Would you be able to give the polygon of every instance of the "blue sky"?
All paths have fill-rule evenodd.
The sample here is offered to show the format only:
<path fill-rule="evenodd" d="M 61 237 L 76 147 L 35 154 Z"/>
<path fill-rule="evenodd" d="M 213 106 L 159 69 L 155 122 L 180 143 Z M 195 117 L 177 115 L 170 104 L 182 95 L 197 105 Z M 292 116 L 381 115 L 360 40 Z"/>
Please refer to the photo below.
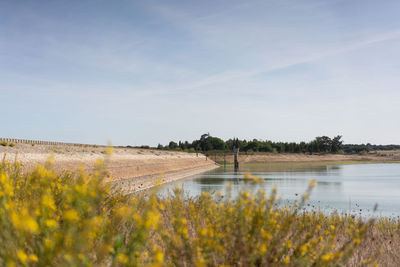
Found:
<path fill-rule="evenodd" d="M 0 5 L 0 88 L 2 121 L 0 125 L 0 136 L 8 137 L 102 144 L 109 138 L 117 145 L 132 145 L 166 143 L 170 140 L 192 140 L 207 132 L 225 139 L 233 137 L 279 141 L 307 141 L 319 135 L 343 135 L 346 143 L 400 143 L 400 19 L 400 1 L 338 0 L 303 0 L 249 1 L 226 0 L 200 1 L 15 1 L 1 0 Z"/>

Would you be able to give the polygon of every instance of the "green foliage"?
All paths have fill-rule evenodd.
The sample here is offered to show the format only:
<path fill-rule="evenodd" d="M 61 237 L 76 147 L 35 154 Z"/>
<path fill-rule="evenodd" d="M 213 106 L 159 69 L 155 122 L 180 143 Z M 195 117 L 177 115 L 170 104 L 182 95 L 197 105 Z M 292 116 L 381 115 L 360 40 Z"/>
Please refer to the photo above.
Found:
<path fill-rule="evenodd" d="M 239 148 L 241 152 L 261 152 L 284 153 L 346 153 L 350 154 L 355 153 L 364 153 L 376 150 L 389 150 L 400 149 L 400 145 L 380 145 L 362 144 L 358 145 L 350 144 L 343 144 L 342 136 L 338 135 L 332 138 L 325 136 L 317 137 L 313 140 L 309 142 L 274 142 L 267 140 L 260 140 L 254 139 L 250 141 L 236 139 L 238 138 L 230 139 L 225 141 L 217 137 L 213 137 L 208 133 L 202 135 L 199 139 L 191 142 L 185 141 L 184 142 L 180 141 L 177 143 L 172 141 L 166 146 L 158 144 L 157 149 L 181 150 L 186 151 L 191 150 L 204 152 L 213 151 L 232 151 L 234 147 Z"/>
<path fill-rule="evenodd" d="M 343 145 L 343 149 L 345 153 L 353 154 L 355 153 L 359 154 L 359 153 L 372 151 L 383 150 L 398 150 L 400 149 L 400 145 L 374 145 L 367 143 L 369 144 L 349 144 Z"/>
<path fill-rule="evenodd" d="M 317 137 L 312 141 L 308 143 L 304 142 L 297 143 L 293 142 L 289 143 L 285 142 L 273 142 L 268 140 L 264 141 L 255 139 L 251 141 L 235 139 L 231 139 L 224 141 L 217 137 L 213 137 L 209 134 L 203 134 L 199 140 L 194 140 L 191 144 L 188 141 L 176 143 L 172 141 L 169 143 L 168 148 L 172 150 L 177 150 L 179 148 L 186 151 L 191 148 L 195 150 L 204 152 L 211 151 L 226 151 L 224 150 L 232 151 L 234 146 L 244 152 L 256 152 L 301 153 L 337 153 L 341 151 L 343 146 L 342 136 L 337 136 L 332 139 L 326 136 Z M 162 149 L 164 147 L 159 144 L 158 149 Z"/>
<path fill-rule="evenodd" d="M 341 140 L 342 136 L 338 135 L 339 136 L 334 137 L 331 142 L 330 144 L 331 148 L 331 152 L 336 153 L 340 151 L 343 147 L 343 141 Z"/>
<path fill-rule="evenodd" d="M 170 141 L 168 147 L 169 149 L 173 150 L 178 148 L 178 144 L 172 141 Z"/>

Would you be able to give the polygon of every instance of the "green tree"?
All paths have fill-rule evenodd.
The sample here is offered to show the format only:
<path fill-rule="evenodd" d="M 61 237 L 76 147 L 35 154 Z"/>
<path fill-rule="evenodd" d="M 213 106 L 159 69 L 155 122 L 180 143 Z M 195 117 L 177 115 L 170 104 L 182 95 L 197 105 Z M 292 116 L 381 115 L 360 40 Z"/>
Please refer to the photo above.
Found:
<path fill-rule="evenodd" d="M 331 151 L 332 153 L 336 153 L 343 149 L 343 141 L 341 140 L 342 136 L 340 135 L 337 136 L 332 139 L 331 146 Z"/>
<path fill-rule="evenodd" d="M 174 150 L 178 148 L 178 144 L 176 142 L 172 141 L 170 141 L 168 147 L 170 148 L 168 149 Z"/>
<path fill-rule="evenodd" d="M 200 138 L 200 146 L 202 151 L 208 151 L 213 149 L 212 143 L 211 141 L 211 137 L 209 133 L 205 134 L 203 134 Z"/>
<path fill-rule="evenodd" d="M 315 146 L 316 144 L 317 151 L 313 151 L 316 152 L 329 152 L 331 151 L 332 141 L 328 136 L 324 136 L 320 137 L 316 137 L 315 140 Z"/>
<path fill-rule="evenodd" d="M 215 137 L 210 137 L 211 141 L 212 148 L 215 150 L 224 150 L 226 148 L 226 144 L 225 143 L 222 139 Z"/>

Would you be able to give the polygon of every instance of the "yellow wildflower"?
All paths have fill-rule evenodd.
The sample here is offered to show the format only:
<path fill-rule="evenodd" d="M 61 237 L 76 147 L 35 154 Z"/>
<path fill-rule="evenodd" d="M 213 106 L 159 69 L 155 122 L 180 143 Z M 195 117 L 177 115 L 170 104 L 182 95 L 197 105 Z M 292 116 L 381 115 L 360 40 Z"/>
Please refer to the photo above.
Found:
<path fill-rule="evenodd" d="M 34 233 L 37 233 L 39 229 L 39 227 L 37 223 L 33 218 L 26 214 L 27 212 L 28 211 L 23 211 L 22 213 L 24 216 L 23 220 L 18 214 L 14 213 L 11 213 L 11 220 L 15 228 L 19 229 Z"/>
<path fill-rule="evenodd" d="M 78 221 L 79 220 L 79 216 L 76 210 L 72 209 L 68 210 L 64 212 L 64 217 L 67 221 L 74 222 Z"/>
<path fill-rule="evenodd" d="M 38 262 L 38 257 L 34 254 L 30 254 L 29 256 L 29 260 L 33 262 Z"/>
<path fill-rule="evenodd" d="M 52 228 L 56 227 L 57 225 L 57 221 L 52 219 L 49 219 L 48 221 L 47 219 L 45 223 L 47 227 Z"/>
<path fill-rule="evenodd" d="M 53 165 L 55 162 L 55 160 L 53 156 L 49 156 L 51 157 L 48 157 L 46 163 L 50 165 Z"/>
<path fill-rule="evenodd" d="M 325 254 L 320 258 L 324 261 L 329 261 L 333 259 L 334 255 L 332 252 L 330 252 Z"/>
<path fill-rule="evenodd" d="M 113 153 L 113 147 L 112 146 L 108 146 L 106 149 L 105 154 L 110 155 Z"/>
<path fill-rule="evenodd" d="M 265 244 L 262 244 L 260 248 L 260 254 L 264 254 L 267 250 L 267 248 Z"/>
<path fill-rule="evenodd" d="M 288 256 L 286 256 L 283 261 L 283 263 L 288 264 L 290 261 L 290 257 Z"/>
<path fill-rule="evenodd" d="M 300 248 L 300 252 L 303 257 L 306 253 L 308 249 L 306 245 L 302 245 Z"/>
<path fill-rule="evenodd" d="M 157 225 L 159 220 L 160 214 L 158 212 L 150 211 L 147 213 L 147 217 L 145 223 L 145 227 L 148 228 L 155 228 Z"/>
<path fill-rule="evenodd" d="M 51 239 L 47 238 L 44 240 L 44 244 L 46 248 L 52 248 L 53 246 L 53 241 Z"/>
<path fill-rule="evenodd" d="M 154 257 L 156 261 L 157 262 L 162 263 L 164 258 L 164 256 L 162 252 L 158 250 L 155 255 Z"/>
<path fill-rule="evenodd" d="M 28 257 L 27 255 L 23 250 L 19 249 L 17 252 L 17 256 L 20 261 L 25 264 L 27 261 Z"/>
<path fill-rule="evenodd" d="M 118 262 L 122 263 L 123 264 L 127 264 L 129 259 L 128 258 L 126 255 L 121 253 L 122 254 L 118 254 L 117 258 Z"/>
<path fill-rule="evenodd" d="M 43 195 L 42 197 L 41 204 L 46 207 L 48 207 L 53 210 L 56 210 L 56 208 L 54 200 L 52 196 L 50 195 Z"/>

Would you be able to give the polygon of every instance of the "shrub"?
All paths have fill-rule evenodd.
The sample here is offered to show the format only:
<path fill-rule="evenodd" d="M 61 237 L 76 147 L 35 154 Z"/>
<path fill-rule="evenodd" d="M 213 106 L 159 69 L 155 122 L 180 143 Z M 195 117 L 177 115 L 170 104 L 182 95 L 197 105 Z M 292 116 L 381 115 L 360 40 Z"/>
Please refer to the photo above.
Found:
<path fill-rule="evenodd" d="M 107 174 L 100 161 L 92 176 L 82 172 L 58 174 L 51 170 L 52 159 L 43 166 L 38 166 L 30 173 L 22 174 L 20 164 L 3 161 L 0 168 L 0 265 L 63 266 L 86 266 L 93 265 L 122 266 L 211 266 L 225 265 L 246 266 L 333 266 L 345 264 L 362 241 L 373 222 L 335 214 L 327 216 L 319 212 L 303 212 L 302 208 L 308 196 L 309 191 L 292 207 L 280 207 L 276 201 L 276 188 L 268 196 L 264 190 L 254 194 L 242 191 L 236 201 L 219 193 L 213 195 L 203 192 L 200 196 L 192 198 L 185 197 L 183 189 L 177 188 L 168 197 L 160 198 L 154 193 L 138 194 L 123 197 L 103 181 Z M 257 182 L 257 178 L 246 175 L 248 182 Z"/>

